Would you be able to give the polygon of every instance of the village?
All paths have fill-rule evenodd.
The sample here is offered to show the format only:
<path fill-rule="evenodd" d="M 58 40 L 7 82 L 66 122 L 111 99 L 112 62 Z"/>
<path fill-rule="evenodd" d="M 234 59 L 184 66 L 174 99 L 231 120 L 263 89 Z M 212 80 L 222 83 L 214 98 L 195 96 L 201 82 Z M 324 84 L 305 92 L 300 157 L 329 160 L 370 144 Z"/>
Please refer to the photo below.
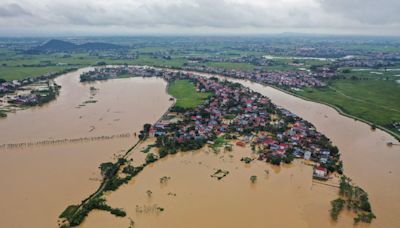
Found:
<path fill-rule="evenodd" d="M 223 68 L 216 67 L 198 66 L 184 66 L 179 69 L 190 71 L 195 71 L 213 74 L 219 74 L 228 77 L 250 80 L 258 83 L 272 85 L 280 87 L 291 88 L 318 87 L 323 87 L 327 85 L 320 79 L 334 77 L 335 73 L 325 69 L 318 73 L 312 73 L 308 71 L 304 70 L 300 71 L 281 71 L 267 72 L 259 70 L 250 71 L 246 71 L 231 69 L 233 70 L 227 70 Z"/>
<path fill-rule="evenodd" d="M 39 77 L 43 79 L 33 78 L 35 79 L 31 80 L 32 78 L 24 80 L 21 82 L 15 80 L 11 82 L 2 83 L 5 93 L 1 94 L 0 99 L 0 117 L 6 117 L 8 112 L 14 112 L 23 108 L 33 106 L 41 105 L 55 99 L 59 92 L 60 86 L 55 83 L 53 79 L 49 79 L 47 75 L 46 77 Z"/>
<path fill-rule="evenodd" d="M 314 178 L 327 181 L 329 174 L 335 172 L 342 173 L 342 164 L 339 158 L 339 151 L 325 136 L 317 131 L 312 124 L 292 113 L 271 103 L 269 99 L 238 84 L 220 80 L 214 77 L 209 78 L 201 77 L 192 73 L 175 72 L 164 69 L 158 69 L 146 67 L 122 66 L 124 67 L 114 67 L 100 68 L 81 75 L 81 81 L 101 80 L 118 77 L 127 74 L 140 77 L 150 77 L 154 76 L 161 77 L 170 82 L 177 80 L 188 80 L 196 86 L 196 90 L 201 93 L 213 93 L 204 103 L 193 109 L 186 109 L 178 107 L 173 107 L 168 115 L 146 130 L 141 132 L 140 138 L 153 137 L 157 138 L 157 145 L 161 157 L 177 152 L 198 149 L 207 144 L 213 144 L 221 138 L 225 140 L 234 140 L 237 146 L 243 146 L 250 145 L 254 152 L 258 153 L 258 160 L 278 165 L 282 162 L 290 163 L 295 157 L 315 162 Z"/>
<path fill-rule="evenodd" d="M 237 70 L 227 70 L 222 68 L 199 66 L 184 66 L 177 69 L 188 71 L 194 71 L 220 75 L 235 78 L 251 80 L 259 83 L 285 87 L 301 88 L 306 87 L 322 87 L 327 85 L 320 80 L 319 80 L 312 74 L 306 71 L 292 71 L 272 72 L 250 71 L 252 72 Z M 138 73 L 142 76 L 149 76 L 154 75 L 152 71 L 144 72 L 137 72 L 138 70 L 133 67 L 127 66 L 114 68 L 105 68 L 85 73 L 81 76 L 81 82 L 88 81 L 113 79 L 111 78 L 121 77 L 121 75 L 134 74 Z M 333 75 L 326 73 L 322 77 L 332 77 Z M 156 74 L 160 74 L 160 72 L 155 72 Z"/>

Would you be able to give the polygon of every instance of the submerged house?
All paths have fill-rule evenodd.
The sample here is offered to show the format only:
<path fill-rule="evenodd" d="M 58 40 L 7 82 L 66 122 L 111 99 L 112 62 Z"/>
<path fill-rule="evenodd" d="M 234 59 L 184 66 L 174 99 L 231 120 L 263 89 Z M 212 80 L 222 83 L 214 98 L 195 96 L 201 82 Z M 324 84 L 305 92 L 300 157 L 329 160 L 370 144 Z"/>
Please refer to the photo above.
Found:
<path fill-rule="evenodd" d="M 317 167 L 315 167 L 313 173 L 313 178 L 316 179 L 323 180 L 327 180 L 328 178 L 328 172 L 326 168 L 319 166 Z"/>

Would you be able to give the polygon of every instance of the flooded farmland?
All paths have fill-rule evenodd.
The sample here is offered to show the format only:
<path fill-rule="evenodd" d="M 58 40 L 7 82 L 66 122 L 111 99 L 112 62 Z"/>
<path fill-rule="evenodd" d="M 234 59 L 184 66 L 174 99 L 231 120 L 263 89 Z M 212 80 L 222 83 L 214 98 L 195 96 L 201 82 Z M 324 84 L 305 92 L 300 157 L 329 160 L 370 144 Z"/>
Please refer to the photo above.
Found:
<path fill-rule="evenodd" d="M 233 151 L 214 153 L 206 149 L 169 156 L 149 166 L 129 183 L 105 197 L 111 206 L 124 208 L 127 213 L 127 218 L 117 218 L 105 212 L 97 211 L 91 213 L 81 227 L 129 227 L 133 221 L 136 227 L 245 227 L 352 227 L 352 217 L 343 212 L 338 223 L 332 223 L 329 216 L 330 201 L 337 197 L 337 188 L 313 183 L 312 178 L 312 168 L 299 161 L 290 166 L 274 167 L 263 162 L 255 161 L 248 165 L 240 161 L 243 156 L 251 156 L 251 149 L 235 147 Z M 141 78 L 119 79 L 91 84 L 78 83 L 78 71 L 57 78 L 57 83 L 62 86 L 61 93 L 57 99 L 43 107 L 20 111 L 0 121 L 0 144 L 51 139 L 73 138 L 138 132 L 146 122 L 152 123 L 158 119 L 171 104 L 165 91 L 166 84 L 163 80 L 155 78 Z M 57 218 L 67 205 L 77 203 L 93 192 L 99 185 L 100 173 L 97 167 L 100 163 L 112 160 L 115 154 L 121 153 L 138 139 L 131 137 L 85 143 L 77 143 L 7 150 L 0 150 L 1 179 L 7 183 L 1 190 L 1 227 L 57 227 Z M 385 142 L 395 139 L 381 130 L 371 131 L 368 125 L 339 115 L 335 110 L 326 106 L 302 100 L 272 88 L 248 82 L 239 81 L 245 85 L 271 98 L 274 103 L 288 109 L 314 124 L 318 130 L 326 134 L 341 151 L 346 174 L 369 193 L 374 211 L 378 217 L 370 227 L 398 227 L 400 207 L 399 179 L 400 169 L 397 165 L 400 160 L 399 146 L 387 147 Z M 218 169 L 228 170 L 229 174 L 219 181 L 210 176 Z M 139 147 L 133 154 L 133 160 L 144 159 Z M 163 176 L 171 177 L 167 183 L 159 183 Z M 256 182 L 252 184 L 249 178 L 253 175 L 257 176 Z M 89 87 L 95 87 L 97 92 L 92 94 Z M 161 206 L 165 211 L 154 210 Z M 87 104 L 88 99 L 97 101 Z"/>
<path fill-rule="evenodd" d="M 0 120 L 0 144 L 31 142 L 60 139 L 77 139 L 85 137 L 95 137 L 129 133 L 131 137 L 122 137 L 109 140 L 101 140 L 86 142 L 65 143 L 54 145 L 42 145 L 17 149 L 0 149 L 0 178 L 4 183 L 0 191 L 0 212 L 0 227 L 57 227 L 57 218 L 67 205 L 79 202 L 97 188 L 101 177 L 98 167 L 101 162 L 113 160 L 115 154 L 121 153 L 135 142 L 134 132 L 141 130 L 143 124 L 155 122 L 165 111 L 170 105 L 169 96 L 165 93 L 166 82 L 157 78 L 132 78 L 86 84 L 79 83 L 79 74 L 87 68 L 58 77 L 56 81 L 62 88 L 57 99 L 41 107 L 24 110 L 13 114 L 9 114 L 7 118 Z M 90 87 L 96 87 L 96 93 L 91 92 Z M 96 103 L 88 103 L 87 100 L 96 100 Z"/>

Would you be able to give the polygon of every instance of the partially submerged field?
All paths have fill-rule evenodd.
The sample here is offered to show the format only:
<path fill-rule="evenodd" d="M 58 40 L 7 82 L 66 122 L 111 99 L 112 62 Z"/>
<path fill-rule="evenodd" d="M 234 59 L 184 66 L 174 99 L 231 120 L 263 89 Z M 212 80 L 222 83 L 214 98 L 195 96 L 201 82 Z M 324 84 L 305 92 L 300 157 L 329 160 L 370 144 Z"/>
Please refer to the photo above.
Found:
<path fill-rule="evenodd" d="M 205 99 L 211 95 L 211 93 L 209 93 L 197 92 L 196 89 L 195 85 L 191 82 L 187 80 L 176 80 L 169 85 L 168 89 L 168 93 L 170 94 L 177 99 L 177 101 L 176 106 L 182 108 L 192 108 L 196 107 L 202 103 Z"/>
<path fill-rule="evenodd" d="M 328 88 L 318 89 L 307 89 L 300 91 L 295 91 L 295 93 L 311 100 L 330 104 L 339 108 L 344 112 L 348 114 L 387 128 L 396 133 L 394 128 L 391 125 L 393 121 L 400 121 L 400 85 L 393 80 L 355 80 L 343 79 L 341 80 L 335 80 L 330 82 Z"/>

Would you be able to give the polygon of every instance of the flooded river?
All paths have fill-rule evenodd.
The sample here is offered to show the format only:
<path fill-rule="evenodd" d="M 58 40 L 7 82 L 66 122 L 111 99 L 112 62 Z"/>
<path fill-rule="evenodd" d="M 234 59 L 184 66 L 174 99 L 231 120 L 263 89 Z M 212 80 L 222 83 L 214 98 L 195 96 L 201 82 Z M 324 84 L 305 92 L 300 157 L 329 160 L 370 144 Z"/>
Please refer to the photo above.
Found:
<path fill-rule="evenodd" d="M 0 150 L 0 179 L 2 183 L 0 190 L 0 227 L 15 228 L 33 227 L 48 228 L 57 227 L 57 217 L 69 204 L 75 204 L 96 190 L 99 185 L 100 174 L 98 168 L 100 163 L 113 160 L 113 154 L 119 154 L 136 142 L 137 138 L 133 137 L 133 133 L 140 131 L 144 123 L 153 123 L 161 116 L 170 105 L 169 96 L 165 93 L 166 82 L 158 78 L 134 78 L 113 80 L 82 85 L 79 81 L 79 75 L 84 69 L 77 72 L 73 72 L 59 77 L 55 80 L 62 88 L 57 99 L 42 107 L 27 109 L 10 115 L 5 119 L 0 119 L 0 144 L 57 139 L 86 137 L 130 133 L 132 137 L 84 143 L 38 146 L 22 149 Z M 92 85 L 97 89 L 95 94 L 89 90 Z M 82 104 L 91 99 L 98 102 Z"/>
<path fill-rule="evenodd" d="M 351 119 L 341 115 L 334 109 L 325 105 L 304 100 L 273 88 L 242 80 L 232 80 L 240 83 L 266 96 L 271 98 L 272 102 L 289 110 L 314 124 L 318 130 L 323 133 L 337 145 L 341 152 L 345 173 L 354 180 L 354 182 L 363 188 L 369 193 L 374 212 L 378 217 L 373 223 L 373 227 L 400 227 L 400 146 L 387 146 L 386 142 L 397 142 L 396 139 L 387 133 L 379 129 L 372 131 L 370 126 L 362 122 Z"/>
<path fill-rule="evenodd" d="M 241 162 L 240 157 L 253 156 L 249 148 L 235 148 L 233 152 L 221 151 L 217 154 L 204 149 L 194 152 L 180 153 L 165 158 L 149 166 L 129 183 L 105 197 L 111 206 L 123 208 L 128 213 L 126 218 L 117 218 L 105 212 L 93 210 L 81 227 L 128 227 L 133 220 L 136 227 L 352 227 L 352 217 L 344 212 L 337 223 L 331 223 L 329 216 L 330 201 L 337 197 L 337 188 L 313 183 L 311 167 L 297 161 L 292 166 L 273 167 L 263 162 L 255 161 L 248 165 Z M 58 78 L 57 83 L 62 85 L 61 94 L 56 100 L 43 107 L 16 112 L 0 122 L 0 144 L 13 142 L 34 141 L 55 138 L 70 138 L 138 132 L 145 122 L 155 122 L 171 104 L 165 91 L 166 82 L 156 78 L 136 78 L 112 80 L 90 84 L 78 83 L 78 72 L 73 72 Z M 56 227 L 57 216 L 67 205 L 77 203 L 92 193 L 100 184 L 96 179 L 100 178 L 98 168 L 99 163 L 112 160 L 114 154 L 120 153 L 138 139 L 131 137 L 97 142 L 36 147 L 16 150 L 0 150 L 0 177 L 3 183 L 0 193 L 0 227 Z M 340 115 L 332 108 L 297 98 L 272 88 L 245 81 L 239 82 L 271 98 L 274 103 L 288 109 L 314 124 L 318 130 L 326 134 L 341 151 L 346 174 L 369 193 L 374 211 L 378 217 L 370 227 L 400 227 L 400 165 L 400 147 L 387 147 L 386 142 L 395 139 L 381 130 L 371 131 L 368 125 Z M 229 174 L 220 181 L 210 177 L 218 169 L 228 170 Z M 144 159 L 139 147 L 132 155 L 133 160 Z M 166 183 L 159 183 L 163 175 L 172 178 Z M 99 88 L 94 95 L 88 90 L 92 86 Z M 98 101 L 76 108 L 90 99 Z M 249 178 L 253 175 L 257 176 L 256 182 L 252 184 Z M 157 207 L 165 208 L 162 212 L 156 211 Z"/>

